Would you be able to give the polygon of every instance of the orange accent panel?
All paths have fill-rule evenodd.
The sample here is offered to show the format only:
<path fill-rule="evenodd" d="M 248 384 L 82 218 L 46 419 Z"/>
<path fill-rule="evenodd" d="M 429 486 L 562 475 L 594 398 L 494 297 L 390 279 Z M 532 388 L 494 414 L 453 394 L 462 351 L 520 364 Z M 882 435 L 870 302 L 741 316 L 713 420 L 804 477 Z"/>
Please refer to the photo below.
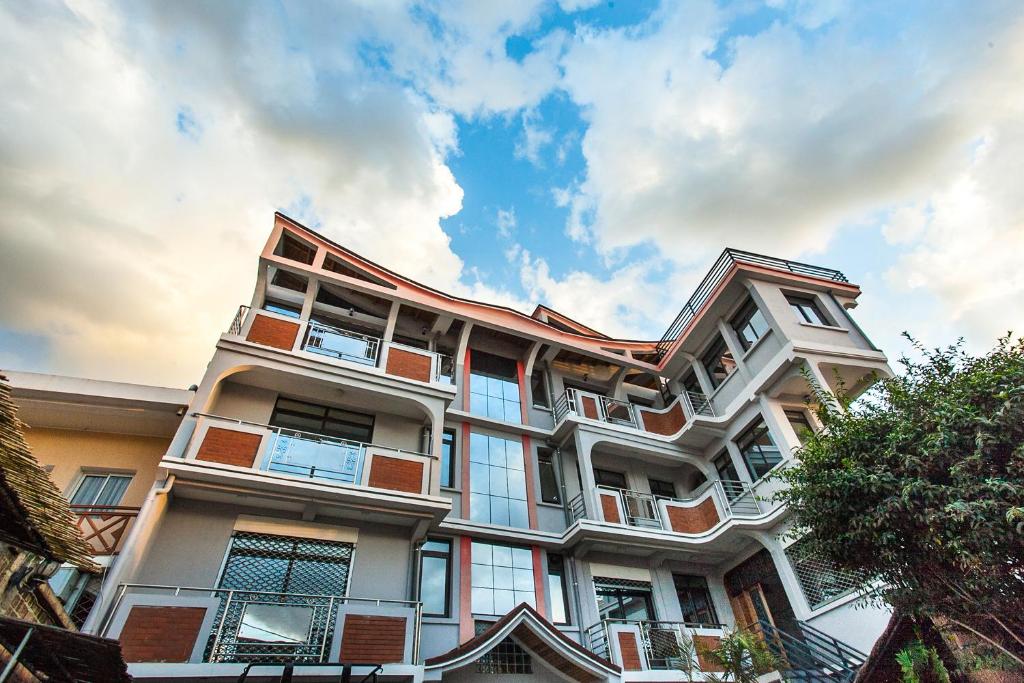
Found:
<path fill-rule="evenodd" d="M 675 506 L 670 504 L 666 506 L 670 523 L 672 530 L 681 533 L 701 533 L 712 529 L 719 523 L 720 519 L 713 500 L 709 498 L 698 505 L 686 508 Z"/>
<path fill-rule="evenodd" d="M 387 374 L 403 377 L 423 382 L 428 382 L 432 381 L 431 372 L 431 358 L 425 355 L 393 347 L 389 347 L 386 369 Z"/>
<path fill-rule="evenodd" d="M 255 343 L 284 350 L 292 350 L 300 327 L 299 323 L 269 317 L 264 315 L 256 314 L 249 330 L 246 340 Z"/>
<path fill-rule="evenodd" d="M 546 583 L 544 574 L 542 570 L 541 551 L 539 547 L 534 546 L 532 549 L 532 556 L 535 585 L 535 591 L 536 611 L 546 618 L 549 617 L 546 605 L 544 588 Z"/>
<path fill-rule="evenodd" d="M 363 663 L 370 662 L 382 664 L 404 662 L 407 618 L 390 616 L 347 614 L 344 619 L 344 624 L 341 642 L 339 660 L 344 663 Z"/>
<path fill-rule="evenodd" d="M 620 631 L 616 634 L 618 642 L 622 668 L 627 671 L 638 671 L 643 670 L 643 665 L 635 635 L 630 632 Z"/>
<path fill-rule="evenodd" d="M 123 656 L 126 662 L 169 662 L 180 663 L 189 661 L 207 610 L 203 607 L 133 606 L 119 636 Z"/>
<path fill-rule="evenodd" d="M 676 433 L 685 425 L 685 417 L 681 405 L 677 400 L 666 412 L 658 412 L 640 411 L 641 417 L 645 431 L 662 435 L 671 435 Z"/>
<path fill-rule="evenodd" d="M 715 658 L 709 655 L 708 653 L 718 648 L 721 639 L 717 636 L 701 635 L 693 635 L 692 637 L 696 649 L 699 664 L 702 671 L 717 672 L 721 672 L 725 671 L 724 666 Z"/>
<path fill-rule="evenodd" d="M 472 545 L 472 539 L 467 536 L 461 537 L 459 562 L 460 566 L 460 588 L 459 603 L 460 607 L 459 628 L 459 644 L 465 643 L 475 637 L 475 625 L 472 616 L 471 561 Z"/>
<path fill-rule="evenodd" d="M 461 515 L 462 519 L 468 520 L 470 516 L 470 467 L 469 463 L 470 451 L 470 423 L 462 423 L 462 446 L 460 462 L 461 468 Z"/>
<path fill-rule="evenodd" d="M 598 412 L 596 400 L 594 398 L 586 396 L 582 396 L 580 400 L 584 417 L 592 419 L 598 419 Z"/>
<path fill-rule="evenodd" d="M 423 463 L 411 460 L 380 455 L 374 455 L 371 460 L 368 482 L 369 487 L 401 491 L 411 493 L 421 493 L 423 489 Z"/>
<path fill-rule="evenodd" d="M 618 510 L 617 500 L 617 496 L 610 494 L 599 494 L 601 501 L 602 514 L 605 521 L 618 524 L 622 523 Z"/>
<path fill-rule="evenodd" d="M 254 464 L 262 439 L 262 435 L 216 427 L 209 427 L 197 454 L 196 459 L 243 467 L 251 468 Z"/>

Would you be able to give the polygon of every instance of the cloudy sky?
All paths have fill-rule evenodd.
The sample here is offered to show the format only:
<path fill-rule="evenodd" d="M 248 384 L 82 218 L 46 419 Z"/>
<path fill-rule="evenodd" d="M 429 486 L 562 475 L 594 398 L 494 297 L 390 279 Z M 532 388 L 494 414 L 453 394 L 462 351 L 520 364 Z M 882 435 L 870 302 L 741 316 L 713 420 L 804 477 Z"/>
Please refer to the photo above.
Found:
<path fill-rule="evenodd" d="M 932 346 L 964 337 L 979 350 L 1010 329 L 1024 331 L 1024 3 L 785 0 L 669 3 L 583 0 L 487 2 L 162 2 L 77 0 L 0 3 L 0 203 L 0 367 L 180 386 L 196 382 L 236 307 L 250 298 L 258 251 L 272 226 L 273 211 L 281 210 L 374 260 L 442 289 L 528 309 L 540 301 L 610 334 L 657 339 L 721 248 L 731 246 L 840 268 L 864 288 L 857 320 L 893 357 L 906 349 L 898 334 L 907 329 Z"/>

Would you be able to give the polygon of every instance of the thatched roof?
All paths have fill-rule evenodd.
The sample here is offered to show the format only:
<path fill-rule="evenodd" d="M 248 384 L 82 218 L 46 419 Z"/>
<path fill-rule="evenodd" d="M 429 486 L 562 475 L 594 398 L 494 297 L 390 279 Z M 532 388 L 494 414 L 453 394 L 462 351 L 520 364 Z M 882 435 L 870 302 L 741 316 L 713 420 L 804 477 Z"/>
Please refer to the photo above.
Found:
<path fill-rule="evenodd" d="M 86 571 L 99 571 L 91 559 L 91 550 L 79 533 L 68 503 L 32 454 L 23 436 L 22 424 L 17 417 L 17 410 L 11 398 L 11 390 L 6 378 L 0 374 L 0 539 L 35 553 L 63 562 L 70 563 Z"/>

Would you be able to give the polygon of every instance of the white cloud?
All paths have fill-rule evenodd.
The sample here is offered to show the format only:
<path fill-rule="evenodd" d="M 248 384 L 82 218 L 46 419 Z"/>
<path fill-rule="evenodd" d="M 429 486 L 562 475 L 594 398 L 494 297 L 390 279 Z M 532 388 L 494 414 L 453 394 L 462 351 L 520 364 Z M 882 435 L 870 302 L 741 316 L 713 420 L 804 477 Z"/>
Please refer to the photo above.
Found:
<path fill-rule="evenodd" d="M 517 140 L 514 151 L 516 157 L 525 159 L 536 166 L 542 166 L 541 152 L 543 148 L 551 144 L 553 139 L 552 131 L 543 127 L 539 121 L 539 114 L 534 110 L 528 110 L 522 114 L 523 133 L 519 140 Z"/>
<path fill-rule="evenodd" d="M 510 237 L 517 225 L 515 210 L 514 207 L 509 209 L 498 209 L 496 213 L 495 222 L 499 236 L 506 238 Z"/>

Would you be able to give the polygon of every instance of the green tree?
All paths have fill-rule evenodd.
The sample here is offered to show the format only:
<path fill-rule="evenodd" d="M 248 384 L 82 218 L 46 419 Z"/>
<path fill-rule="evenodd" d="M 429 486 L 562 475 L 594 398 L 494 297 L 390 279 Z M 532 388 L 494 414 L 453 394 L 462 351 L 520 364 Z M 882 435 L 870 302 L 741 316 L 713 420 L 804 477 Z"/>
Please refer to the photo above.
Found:
<path fill-rule="evenodd" d="M 990 643 L 1024 665 L 1024 342 L 1006 337 L 990 352 L 977 358 L 963 351 L 963 343 L 930 351 L 912 340 L 923 358 L 919 362 L 902 358 L 903 374 L 879 380 L 871 391 L 853 404 L 840 388 L 837 397 L 812 384 L 816 402 L 815 409 L 825 429 L 809 437 L 798 453 L 800 463 L 782 474 L 789 487 L 777 496 L 791 507 L 799 530 L 808 533 L 812 549 L 846 569 L 861 572 L 881 586 L 872 596 L 910 614 L 939 619 Z"/>

